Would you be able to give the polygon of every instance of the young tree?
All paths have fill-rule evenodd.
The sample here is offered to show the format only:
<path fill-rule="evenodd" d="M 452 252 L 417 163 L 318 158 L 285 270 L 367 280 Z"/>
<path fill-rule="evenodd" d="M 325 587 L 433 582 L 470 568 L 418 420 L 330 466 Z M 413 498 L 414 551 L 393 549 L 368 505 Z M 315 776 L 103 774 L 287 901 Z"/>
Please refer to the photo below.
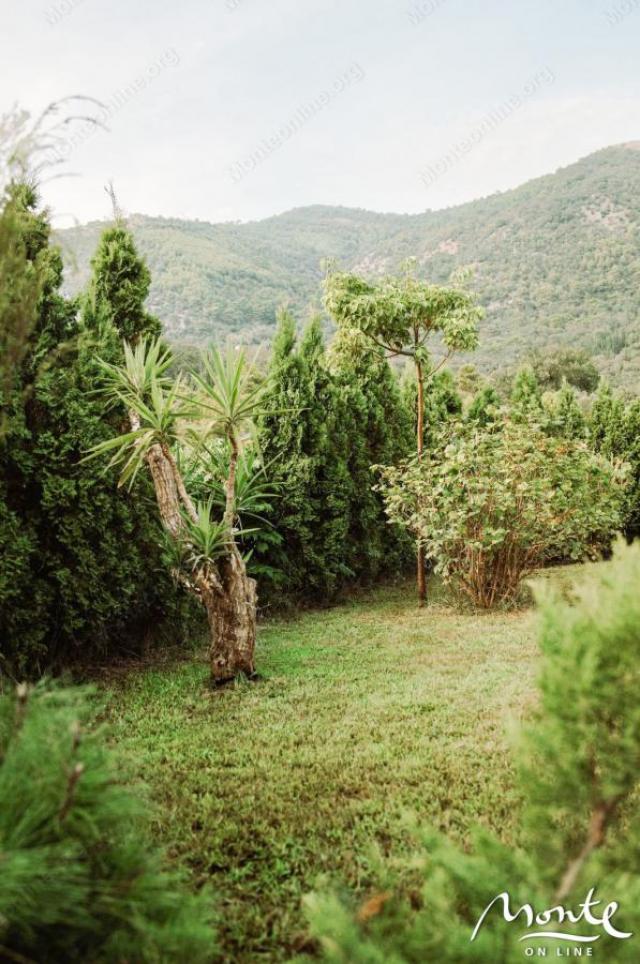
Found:
<path fill-rule="evenodd" d="M 501 400 L 496 390 L 491 386 L 484 386 L 475 395 L 466 413 L 467 420 L 475 422 L 480 426 L 485 427 L 496 420 L 499 416 L 501 408 Z"/>
<path fill-rule="evenodd" d="M 530 366 L 523 366 L 517 373 L 513 383 L 510 399 L 512 418 L 516 421 L 527 423 L 532 422 L 540 422 L 543 416 L 542 403 L 542 395 L 536 375 Z"/>
<path fill-rule="evenodd" d="M 586 418 L 573 389 L 566 381 L 559 391 L 550 396 L 547 394 L 543 396 L 543 406 L 545 414 L 544 425 L 546 431 L 550 434 L 569 439 L 584 439 L 587 433 Z"/>
<path fill-rule="evenodd" d="M 424 438 L 425 380 L 432 379 L 436 372 L 456 350 L 473 350 L 477 344 L 477 324 L 482 315 L 472 296 L 463 290 L 432 285 L 418 279 L 408 270 L 404 276 L 387 278 L 377 283 L 369 282 L 356 275 L 340 272 L 329 273 L 325 283 L 325 300 L 328 310 L 341 327 L 357 329 L 392 356 L 403 356 L 410 359 L 414 367 L 417 390 L 416 399 L 416 447 L 418 459 L 423 456 Z M 419 544 L 417 555 L 417 579 L 419 602 L 423 603 L 426 598 L 425 563 L 423 546 Z M 428 344 L 435 334 L 441 336 L 447 353 L 437 366 L 431 365 Z"/>
<path fill-rule="evenodd" d="M 260 408 L 264 387 L 247 367 L 244 353 L 228 352 L 225 358 L 216 349 L 205 354 L 201 372 L 192 374 L 193 389 L 189 394 L 180 376 L 173 382 L 165 375 L 172 361 L 170 351 L 158 340 L 148 342 L 140 339 L 134 348 L 125 342 L 125 364 L 120 366 L 102 360 L 105 399 L 123 403 L 129 413 L 130 430 L 93 447 L 90 458 L 112 453 L 110 466 L 121 465 L 121 483 L 132 483 L 144 465 L 152 478 L 161 521 L 174 549 L 174 573 L 205 607 L 209 624 L 211 676 L 214 683 L 223 683 L 242 673 L 253 676 L 257 601 L 255 581 L 249 577 L 237 541 L 236 473 L 242 444 Z M 228 452 L 228 467 L 225 482 L 225 505 L 222 519 L 213 519 L 213 502 L 194 504 L 179 466 L 181 445 L 187 438 L 187 428 L 192 449 L 214 436 L 224 441 Z"/>

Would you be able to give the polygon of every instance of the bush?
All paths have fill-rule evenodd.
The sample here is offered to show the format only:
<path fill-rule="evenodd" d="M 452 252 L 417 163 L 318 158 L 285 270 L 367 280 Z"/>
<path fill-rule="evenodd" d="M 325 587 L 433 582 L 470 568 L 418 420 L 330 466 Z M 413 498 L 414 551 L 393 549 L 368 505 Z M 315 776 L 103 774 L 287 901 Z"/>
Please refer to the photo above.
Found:
<path fill-rule="evenodd" d="M 605 460 L 591 453 L 584 443 L 550 437 L 540 430 L 502 419 L 483 429 L 472 422 L 450 426 L 421 461 L 413 460 L 398 467 L 383 467 L 381 486 L 390 520 L 403 523 L 424 543 L 428 556 L 434 560 L 437 573 L 484 608 L 514 599 L 524 576 L 550 559 L 577 560 L 595 556 L 606 547 L 620 525 L 624 492 L 624 475 Z"/>
<path fill-rule="evenodd" d="M 124 788 L 122 776 L 99 731 L 87 728 L 92 716 L 87 690 L 40 685 L 30 690 L 23 684 L 12 694 L 0 698 L 0 960 L 55 962 L 67 961 L 112 962 L 206 961 L 212 958 L 213 946 L 208 895 L 194 896 L 182 890 L 178 877 L 163 870 L 161 857 L 149 845 L 147 806 Z"/>
<path fill-rule="evenodd" d="M 313 894 L 306 902 L 313 935 L 321 942 L 323 960 L 345 964 L 423 964 L 426 960 L 454 964 L 466 961 L 506 964 L 532 958 L 566 956 L 570 941 L 527 937 L 527 931 L 562 931 L 595 938 L 593 956 L 610 964 L 637 962 L 640 921 L 640 823 L 636 788 L 640 763 L 640 706 L 637 695 L 640 684 L 640 544 L 618 546 L 612 561 L 594 569 L 568 599 L 553 591 L 543 600 L 540 634 L 543 662 L 540 683 L 540 705 L 519 743 L 519 784 L 523 800 L 517 846 L 507 846 L 485 831 L 476 831 L 472 851 L 466 854 L 433 830 L 418 831 L 422 849 L 407 862 L 382 868 L 381 888 L 358 908 L 331 894 Z M 471 937 L 483 912 L 497 896 L 507 891 L 512 912 L 529 903 L 537 913 L 560 905 L 580 915 L 580 904 L 594 887 L 596 904 L 593 913 L 599 918 L 610 901 L 619 903 L 610 923 L 632 939 L 614 937 L 583 920 L 558 924 L 558 912 L 549 916 L 546 926 L 529 928 L 523 914 L 509 924 L 503 919 L 502 905 L 492 907 L 473 941 Z M 419 881 L 408 894 L 406 880 Z"/>

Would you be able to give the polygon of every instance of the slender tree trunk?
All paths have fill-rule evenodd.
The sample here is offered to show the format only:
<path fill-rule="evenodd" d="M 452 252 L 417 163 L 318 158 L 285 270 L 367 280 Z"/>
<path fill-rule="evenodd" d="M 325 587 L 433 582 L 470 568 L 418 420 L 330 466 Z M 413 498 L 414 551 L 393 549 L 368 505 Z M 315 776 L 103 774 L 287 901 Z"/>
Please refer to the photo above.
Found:
<path fill-rule="evenodd" d="M 416 360 L 417 400 L 417 452 L 418 460 L 422 459 L 424 444 L 424 375 L 421 361 Z M 426 601 L 425 555 L 423 544 L 419 541 L 417 547 L 417 585 L 419 605 L 423 606 Z"/>

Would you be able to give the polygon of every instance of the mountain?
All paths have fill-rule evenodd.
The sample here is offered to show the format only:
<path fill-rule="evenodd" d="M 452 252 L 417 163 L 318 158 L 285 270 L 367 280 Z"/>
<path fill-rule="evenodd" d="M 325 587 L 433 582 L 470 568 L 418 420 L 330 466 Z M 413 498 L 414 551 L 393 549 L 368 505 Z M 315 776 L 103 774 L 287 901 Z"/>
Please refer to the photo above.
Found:
<path fill-rule="evenodd" d="M 171 340 L 194 343 L 233 336 L 252 343 L 265 343 L 273 334 L 276 307 L 286 302 L 302 318 L 321 306 L 322 259 L 332 258 L 344 267 L 373 276 L 396 271 L 404 258 L 416 256 L 421 276 L 445 283 L 454 269 L 470 265 L 474 272 L 473 286 L 486 309 L 475 363 L 486 372 L 514 362 L 529 348 L 563 344 L 587 348 L 594 355 L 601 370 L 616 383 L 633 389 L 640 374 L 640 141 L 601 150 L 565 168 L 502 193 L 451 208 L 414 215 L 381 214 L 358 209 L 320 206 L 303 207 L 258 222 L 217 224 L 133 215 L 130 224 L 154 277 L 149 307 L 160 317 Z M 89 261 L 104 223 L 95 222 L 58 233 L 66 253 L 68 290 L 76 291 L 86 281 Z"/>

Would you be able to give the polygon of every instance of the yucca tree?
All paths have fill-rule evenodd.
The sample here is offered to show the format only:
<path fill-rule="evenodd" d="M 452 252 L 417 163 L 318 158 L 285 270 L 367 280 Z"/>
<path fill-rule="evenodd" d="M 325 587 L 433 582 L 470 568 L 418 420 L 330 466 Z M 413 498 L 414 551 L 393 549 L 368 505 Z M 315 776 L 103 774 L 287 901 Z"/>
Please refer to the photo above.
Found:
<path fill-rule="evenodd" d="M 142 467 L 148 468 L 153 481 L 162 523 L 174 545 L 175 572 L 183 584 L 200 599 L 206 610 L 211 634 L 211 671 L 214 682 L 224 682 L 242 673 L 254 674 L 257 593 L 255 581 L 249 577 L 237 541 L 243 533 L 237 525 L 236 474 L 243 444 L 253 434 L 253 419 L 259 409 L 263 393 L 262 385 L 246 362 L 244 352 L 228 352 L 225 356 L 213 348 L 203 358 L 202 373 L 192 374 L 190 384 L 180 378 L 172 382 L 167 375 L 172 353 L 159 341 L 139 341 L 135 346 L 125 345 L 125 360 L 121 367 L 102 362 L 104 399 L 122 402 L 129 412 L 130 430 L 93 448 L 88 457 L 111 455 L 109 466 L 119 466 L 121 484 L 131 484 Z M 225 497 L 222 518 L 214 518 L 215 498 L 195 503 L 188 492 L 178 455 L 182 446 L 189 449 L 192 459 L 206 449 L 212 436 L 222 439 L 230 452 L 224 486 Z"/>

